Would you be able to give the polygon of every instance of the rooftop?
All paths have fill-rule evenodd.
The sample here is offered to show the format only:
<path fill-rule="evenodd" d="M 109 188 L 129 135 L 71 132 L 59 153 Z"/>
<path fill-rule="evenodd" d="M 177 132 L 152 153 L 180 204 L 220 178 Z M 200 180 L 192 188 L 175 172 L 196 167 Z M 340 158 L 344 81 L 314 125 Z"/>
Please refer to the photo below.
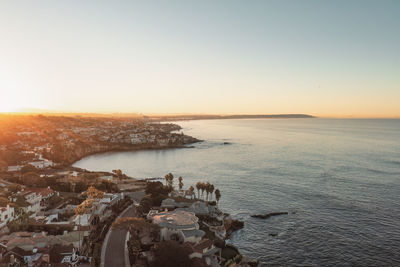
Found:
<path fill-rule="evenodd" d="M 180 210 L 174 210 L 176 211 L 164 212 L 163 212 L 156 214 L 152 217 L 153 219 L 153 223 L 159 224 L 162 228 L 163 227 L 178 229 L 182 229 L 196 227 L 198 220 L 194 213 Z"/>

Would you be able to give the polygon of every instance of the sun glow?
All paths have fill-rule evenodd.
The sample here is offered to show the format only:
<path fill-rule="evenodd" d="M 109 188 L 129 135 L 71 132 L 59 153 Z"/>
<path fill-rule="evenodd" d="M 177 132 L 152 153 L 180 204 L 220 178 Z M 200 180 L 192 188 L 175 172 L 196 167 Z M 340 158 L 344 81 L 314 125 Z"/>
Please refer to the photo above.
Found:
<path fill-rule="evenodd" d="M 4 113 L 11 112 L 15 112 L 24 107 L 25 102 L 23 101 L 25 97 L 18 97 L 16 91 L 6 90 L 1 92 L 0 99 L 0 112 Z"/>
<path fill-rule="evenodd" d="M 8 103 L 7 100 L 3 99 L 0 103 L 0 112 L 5 113 L 10 112 L 14 112 L 18 110 L 18 109 L 15 105 L 14 107 L 14 103 Z"/>

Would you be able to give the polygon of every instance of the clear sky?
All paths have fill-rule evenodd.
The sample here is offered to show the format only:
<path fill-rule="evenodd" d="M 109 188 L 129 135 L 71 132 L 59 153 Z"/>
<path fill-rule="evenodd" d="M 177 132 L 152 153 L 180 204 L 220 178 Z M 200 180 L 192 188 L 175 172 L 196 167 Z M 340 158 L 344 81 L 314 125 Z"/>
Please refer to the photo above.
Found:
<path fill-rule="evenodd" d="M 400 1 L 337 0 L 331 1 L 324 0 L 228 1 L 165 1 L 87 1 L 28 1 L 2 0 L 0 6 L 0 111 L 10 111 L 21 108 L 29 108 L 81 112 L 199 113 L 247 114 L 304 113 L 322 116 L 338 116 L 385 117 L 400 116 Z"/>

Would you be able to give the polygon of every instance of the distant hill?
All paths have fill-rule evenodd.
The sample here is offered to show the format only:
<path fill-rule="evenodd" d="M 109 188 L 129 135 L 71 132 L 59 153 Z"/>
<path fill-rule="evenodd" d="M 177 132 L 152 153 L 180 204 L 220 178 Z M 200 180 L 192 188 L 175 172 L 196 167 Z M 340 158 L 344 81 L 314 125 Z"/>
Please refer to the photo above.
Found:
<path fill-rule="evenodd" d="M 30 108 L 26 108 L 7 114 L 22 115 L 37 115 L 42 114 L 48 116 L 71 116 L 94 117 L 115 117 L 132 118 L 139 119 L 141 118 L 152 121 L 167 121 L 190 120 L 220 119 L 257 119 L 264 118 L 268 119 L 291 118 L 317 118 L 311 115 L 305 114 L 264 114 L 248 115 L 244 114 L 240 115 L 216 115 L 194 114 L 152 114 L 146 115 L 138 113 L 120 113 L 114 112 L 96 113 L 92 113 L 66 112 L 50 110 L 38 109 Z"/>
<path fill-rule="evenodd" d="M 248 118 L 315 118 L 314 116 L 305 114 L 277 114 L 273 115 L 239 115 L 221 116 L 221 117 L 225 119 L 229 119 Z"/>
<path fill-rule="evenodd" d="M 315 116 L 304 114 L 261 114 L 259 115 L 171 115 L 149 116 L 143 116 L 146 118 L 150 120 L 170 121 L 181 120 L 194 120 L 215 119 L 241 119 L 264 118 L 274 119 L 285 118 L 316 118 Z"/>

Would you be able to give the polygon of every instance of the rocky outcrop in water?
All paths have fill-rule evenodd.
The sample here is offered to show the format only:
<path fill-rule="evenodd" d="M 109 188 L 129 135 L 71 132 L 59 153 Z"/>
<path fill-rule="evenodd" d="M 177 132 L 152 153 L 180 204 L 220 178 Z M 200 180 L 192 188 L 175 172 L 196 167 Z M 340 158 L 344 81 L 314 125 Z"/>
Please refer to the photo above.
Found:
<path fill-rule="evenodd" d="M 274 212 L 270 213 L 264 214 L 259 214 L 251 215 L 251 217 L 265 219 L 269 218 L 273 216 L 283 215 L 287 215 L 289 213 L 287 212 Z"/>

